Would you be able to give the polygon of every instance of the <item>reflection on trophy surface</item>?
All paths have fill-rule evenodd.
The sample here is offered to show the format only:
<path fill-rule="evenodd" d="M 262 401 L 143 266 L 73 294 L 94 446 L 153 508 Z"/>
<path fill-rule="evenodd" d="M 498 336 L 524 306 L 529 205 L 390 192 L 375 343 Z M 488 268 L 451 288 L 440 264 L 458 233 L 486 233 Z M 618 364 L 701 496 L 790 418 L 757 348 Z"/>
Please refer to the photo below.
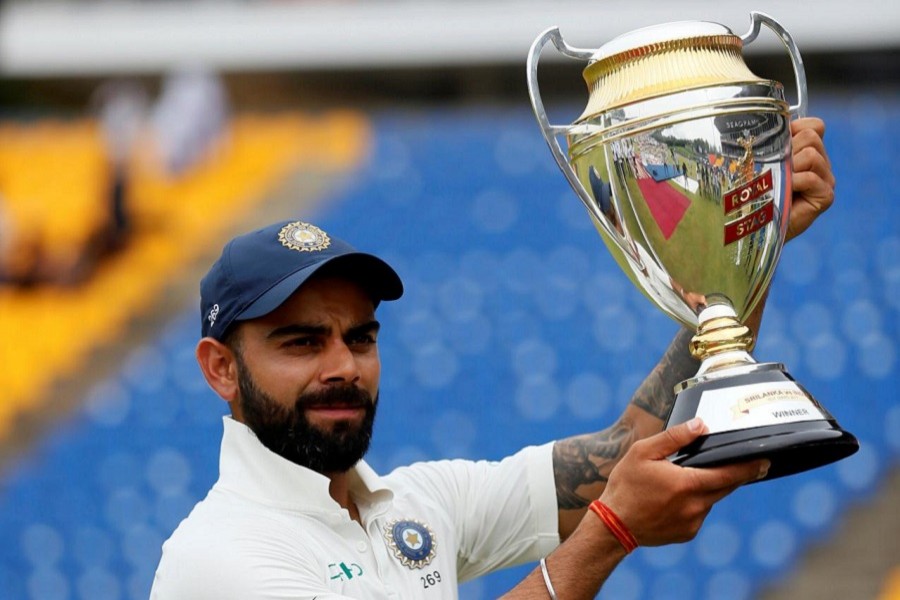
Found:
<path fill-rule="evenodd" d="M 690 350 L 702 362 L 696 378 L 680 383 L 667 427 L 700 415 L 711 432 L 672 457 L 679 465 L 706 466 L 760 457 L 771 459 L 770 479 L 810 469 L 844 458 L 859 449 L 857 440 L 839 426 L 833 417 L 777 363 L 758 363 L 750 356 L 754 334 L 742 323 L 765 296 L 785 240 L 791 204 L 791 117 L 805 115 L 807 95 L 802 61 L 790 35 L 770 17 L 752 12 L 752 29 L 741 38 L 720 24 L 696 21 L 669 23 L 627 33 L 592 51 L 568 46 L 554 27 L 535 39 L 528 60 L 529 92 L 537 120 L 553 155 L 618 264 L 640 291 L 669 316 L 697 331 Z M 543 47 L 551 42 L 560 53 L 588 63 L 583 73 L 590 92 L 583 114 L 570 125 L 550 125 L 537 85 L 537 66 Z M 756 39 L 762 24 L 774 30 L 785 44 L 794 65 L 799 104 L 788 106 L 781 83 L 755 76 L 743 62 L 742 47 Z"/>

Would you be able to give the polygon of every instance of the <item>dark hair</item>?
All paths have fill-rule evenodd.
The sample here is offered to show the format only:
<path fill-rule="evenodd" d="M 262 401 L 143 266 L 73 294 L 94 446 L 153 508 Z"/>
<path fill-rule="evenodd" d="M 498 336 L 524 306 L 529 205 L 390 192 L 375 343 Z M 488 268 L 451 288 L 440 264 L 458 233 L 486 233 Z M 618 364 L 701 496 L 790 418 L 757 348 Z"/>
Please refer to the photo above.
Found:
<path fill-rule="evenodd" d="M 239 359 L 242 357 L 242 337 L 239 333 L 240 325 L 240 321 L 236 321 L 231 323 L 222 336 L 220 340 L 222 344 L 229 348 Z"/>

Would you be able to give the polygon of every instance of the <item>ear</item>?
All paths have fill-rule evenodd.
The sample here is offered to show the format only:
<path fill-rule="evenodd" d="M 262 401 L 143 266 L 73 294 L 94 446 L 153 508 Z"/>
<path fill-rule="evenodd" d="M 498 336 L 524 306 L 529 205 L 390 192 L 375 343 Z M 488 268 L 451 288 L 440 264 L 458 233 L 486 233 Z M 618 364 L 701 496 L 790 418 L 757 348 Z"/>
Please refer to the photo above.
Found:
<path fill-rule="evenodd" d="M 208 384 L 222 399 L 232 405 L 237 399 L 239 390 L 238 381 L 238 372 L 236 358 L 230 348 L 221 342 L 211 337 L 204 337 L 199 342 L 196 349 L 196 356 L 201 370 Z"/>

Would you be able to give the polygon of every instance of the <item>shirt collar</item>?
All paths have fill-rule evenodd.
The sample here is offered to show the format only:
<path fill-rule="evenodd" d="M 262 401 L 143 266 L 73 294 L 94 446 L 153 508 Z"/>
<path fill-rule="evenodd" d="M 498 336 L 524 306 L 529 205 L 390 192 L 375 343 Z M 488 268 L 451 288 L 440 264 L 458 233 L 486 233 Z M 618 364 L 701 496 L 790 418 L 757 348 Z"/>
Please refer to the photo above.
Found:
<path fill-rule="evenodd" d="M 224 429 L 220 459 L 220 474 L 217 486 L 266 505 L 279 508 L 307 512 L 329 512 L 343 510 L 329 495 L 329 479 L 321 474 L 293 463 L 274 453 L 263 445 L 249 427 L 226 415 L 223 419 Z M 383 481 L 368 464 L 361 460 L 349 471 L 351 492 L 359 502 L 373 505 L 389 499 L 392 495 Z"/>

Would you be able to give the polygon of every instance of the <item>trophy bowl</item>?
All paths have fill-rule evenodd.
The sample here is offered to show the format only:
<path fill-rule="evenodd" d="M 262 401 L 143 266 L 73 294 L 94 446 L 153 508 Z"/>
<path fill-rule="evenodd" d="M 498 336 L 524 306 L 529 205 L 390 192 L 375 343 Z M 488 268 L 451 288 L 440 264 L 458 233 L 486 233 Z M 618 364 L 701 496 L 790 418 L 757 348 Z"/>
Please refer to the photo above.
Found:
<path fill-rule="evenodd" d="M 710 432 L 669 458 L 684 466 L 709 466 L 764 457 L 772 461 L 767 480 L 800 472 L 842 459 L 858 450 L 858 442 L 778 363 L 757 363 L 750 354 L 755 339 L 744 321 L 765 296 L 785 241 L 791 205 L 791 118 L 806 115 L 807 87 L 801 58 L 791 36 L 771 17 L 754 11 L 750 32 L 739 37 L 722 24 L 700 21 L 668 23 L 626 33 L 592 51 L 568 46 L 557 28 L 548 29 L 533 42 L 527 64 L 529 94 L 538 123 L 554 157 L 618 265 L 640 291 L 664 313 L 697 332 L 691 343 L 691 353 L 702 362 L 696 376 L 679 384 L 666 428 L 700 415 Z M 550 125 L 536 79 L 542 49 L 551 42 L 562 55 L 588 62 L 583 73 L 590 95 L 583 113 L 570 125 Z M 789 106 L 781 83 L 756 76 L 745 64 L 741 49 L 757 38 L 762 24 L 772 29 L 784 43 L 794 66 L 799 104 Z"/>

